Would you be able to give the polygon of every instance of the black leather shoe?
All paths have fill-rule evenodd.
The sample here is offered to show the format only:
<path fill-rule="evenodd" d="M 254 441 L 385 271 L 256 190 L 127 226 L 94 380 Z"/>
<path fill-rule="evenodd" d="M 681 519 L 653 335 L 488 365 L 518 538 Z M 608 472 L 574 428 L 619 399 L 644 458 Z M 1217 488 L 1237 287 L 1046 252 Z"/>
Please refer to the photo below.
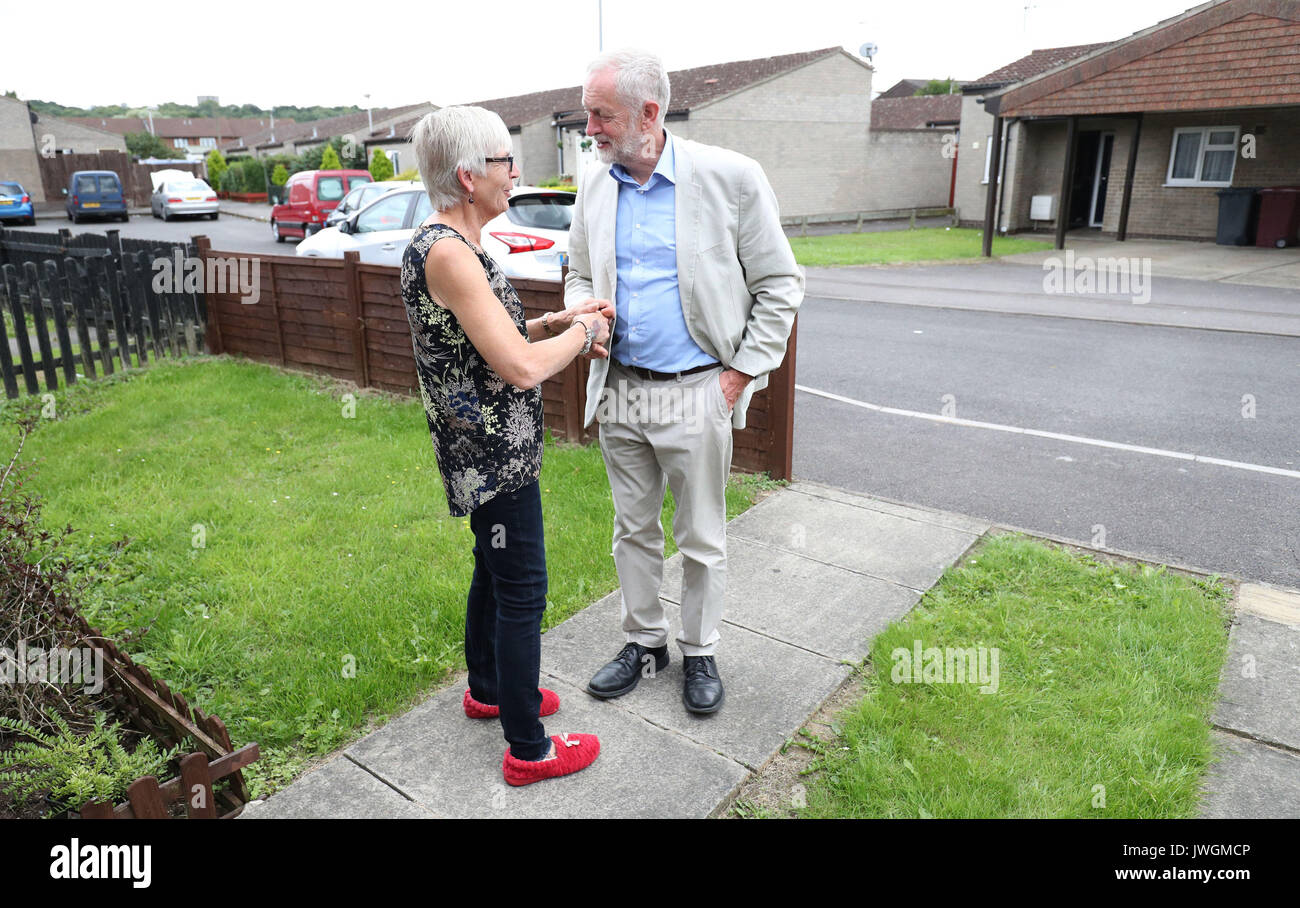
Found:
<path fill-rule="evenodd" d="M 710 714 L 716 712 L 724 704 L 725 694 L 715 661 L 714 656 L 685 656 L 684 661 L 684 669 L 685 679 L 683 693 L 683 701 L 687 709 L 694 714 Z"/>
<path fill-rule="evenodd" d="M 627 643 L 613 660 L 596 672 L 587 686 L 587 692 L 600 699 L 608 699 L 621 696 L 635 689 L 652 658 L 655 672 L 663 671 L 669 664 L 667 645 L 651 648 L 635 643 Z"/>

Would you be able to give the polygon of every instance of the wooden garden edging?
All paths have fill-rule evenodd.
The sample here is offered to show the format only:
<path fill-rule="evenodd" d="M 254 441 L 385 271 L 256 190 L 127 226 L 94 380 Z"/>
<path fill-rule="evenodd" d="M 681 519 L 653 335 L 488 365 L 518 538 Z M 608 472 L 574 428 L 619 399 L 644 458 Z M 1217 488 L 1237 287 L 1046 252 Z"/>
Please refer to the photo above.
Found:
<path fill-rule="evenodd" d="M 79 631 L 86 643 L 102 652 L 105 670 L 107 685 L 117 708 L 128 717 L 132 726 L 170 748 L 189 738 L 196 742 L 200 752 L 190 754 L 181 760 L 181 776 L 161 784 L 151 775 L 135 781 L 128 791 L 129 801 L 120 805 L 91 801 L 81 807 L 82 818 L 158 818 L 167 816 L 165 805 L 187 793 L 186 804 L 187 816 L 232 818 L 239 815 L 250 798 L 241 770 L 257 760 L 260 752 L 256 742 L 234 751 L 226 726 L 219 717 L 190 706 L 183 695 L 171 691 L 165 682 L 153 678 L 146 668 L 139 665 L 68 606 L 60 606 L 63 617 Z M 211 784 L 228 777 L 228 788 L 216 793 Z M 200 797 L 194 786 L 203 790 Z"/>

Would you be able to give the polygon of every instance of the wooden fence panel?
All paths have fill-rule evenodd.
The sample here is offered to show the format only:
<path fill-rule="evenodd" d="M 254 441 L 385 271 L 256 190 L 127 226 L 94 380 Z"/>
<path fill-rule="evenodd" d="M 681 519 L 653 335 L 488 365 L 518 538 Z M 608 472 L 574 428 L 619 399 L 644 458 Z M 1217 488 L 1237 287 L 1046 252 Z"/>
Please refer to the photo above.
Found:
<path fill-rule="evenodd" d="M 124 242 L 111 230 L 101 246 L 75 246 L 77 238 L 66 234 L 31 234 L 0 231 L 0 256 L 7 260 L 0 266 L 0 308 L 13 320 L 8 328 L 0 323 L 0 374 L 7 398 L 59 388 L 60 372 L 65 387 L 78 381 L 78 364 L 90 380 L 97 377 L 96 359 L 104 375 L 112 374 L 116 366 L 147 365 L 150 357 L 179 356 L 182 350 L 197 356 L 206 329 L 196 318 L 198 294 L 176 286 L 155 289 L 153 262 L 171 252 L 184 257 L 191 253 L 188 245 L 145 243 L 123 252 Z M 38 242 L 25 242 L 27 235 L 41 238 Z"/>
<path fill-rule="evenodd" d="M 400 291 L 400 271 L 397 267 L 362 264 L 351 254 L 344 261 L 283 256 L 260 256 L 261 294 L 257 304 L 244 305 L 231 295 L 208 294 L 208 349 L 213 353 L 230 353 L 286 367 L 321 371 L 357 384 L 410 395 L 419 395 L 409 323 Z M 745 429 L 735 432 L 733 468 L 769 473 L 775 478 L 791 479 L 792 460 L 795 342 L 792 334 L 785 363 L 769 377 L 768 387 L 753 396 Z M 597 426 L 583 427 L 589 363 L 579 358 L 542 386 L 544 423 L 556 437 L 588 443 L 597 437 Z M 563 308 L 563 283 L 521 280 L 514 283 L 529 319 Z M 213 251 L 206 237 L 194 238 L 203 258 L 231 256 L 238 253 Z"/>

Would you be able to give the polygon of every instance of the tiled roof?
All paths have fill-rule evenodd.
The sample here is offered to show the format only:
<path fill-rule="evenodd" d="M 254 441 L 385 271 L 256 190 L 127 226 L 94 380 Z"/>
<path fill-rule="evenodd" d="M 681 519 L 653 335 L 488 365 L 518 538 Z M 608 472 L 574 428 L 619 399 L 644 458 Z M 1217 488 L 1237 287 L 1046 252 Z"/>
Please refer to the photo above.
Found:
<path fill-rule="evenodd" d="M 710 65 L 668 72 L 671 89 L 670 111 L 679 112 L 700 107 L 727 94 L 743 89 L 757 82 L 799 67 L 840 51 L 840 47 L 830 47 L 812 51 Z M 509 127 L 516 127 L 559 112 L 573 112 L 581 109 L 581 85 L 564 88 L 475 102 L 474 104 L 497 112 Z"/>
<path fill-rule="evenodd" d="M 288 141 L 310 139 L 313 135 L 323 141 L 332 136 L 367 133 L 371 117 L 377 122 L 430 107 L 426 102 L 394 108 L 375 108 L 369 112 L 365 110 L 302 123 L 295 123 L 288 121 L 277 121 L 274 132 L 276 146 Z M 268 128 L 252 135 L 244 136 L 243 147 L 252 147 L 271 144 L 272 131 Z M 236 142 L 223 145 L 225 149 L 242 147 Z"/>
<path fill-rule="evenodd" d="M 1062 64 L 1105 46 L 1112 42 L 1099 43 L 1034 50 L 1028 55 L 1002 67 L 968 84 L 980 86 L 998 86 L 1021 81 L 1036 76 Z"/>
<path fill-rule="evenodd" d="M 940 125 L 954 125 L 960 122 L 962 101 L 962 94 L 885 98 L 877 98 L 871 105 L 871 129 L 922 129 Z"/>
<path fill-rule="evenodd" d="M 252 135 L 269 127 L 269 118 L 209 118 L 153 117 L 153 133 L 162 139 L 181 138 L 219 137 L 226 139 Z M 67 121 L 121 135 L 149 131 L 149 118 L 131 117 L 64 117 Z M 292 124 L 294 120 L 283 120 L 278 122 Z"/>

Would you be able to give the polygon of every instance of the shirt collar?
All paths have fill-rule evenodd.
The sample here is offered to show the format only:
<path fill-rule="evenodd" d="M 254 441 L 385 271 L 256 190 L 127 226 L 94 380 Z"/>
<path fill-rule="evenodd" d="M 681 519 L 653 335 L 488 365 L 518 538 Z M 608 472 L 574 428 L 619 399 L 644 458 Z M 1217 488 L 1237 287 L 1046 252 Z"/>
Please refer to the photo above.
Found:
<path fill-rule="evenodd" d="M 675 156 L 671 134 L 665 127 L 665 144 L 655 168 L 646 184 L 648 189 L 654 182 L 656 174 L 674 186 L 676 181 L 675 168 Z M 616 163 L 610 166 L 609 174 L 618 181 L 636 186 L 640 185 L 626 170 L 621 164 Z"/>

